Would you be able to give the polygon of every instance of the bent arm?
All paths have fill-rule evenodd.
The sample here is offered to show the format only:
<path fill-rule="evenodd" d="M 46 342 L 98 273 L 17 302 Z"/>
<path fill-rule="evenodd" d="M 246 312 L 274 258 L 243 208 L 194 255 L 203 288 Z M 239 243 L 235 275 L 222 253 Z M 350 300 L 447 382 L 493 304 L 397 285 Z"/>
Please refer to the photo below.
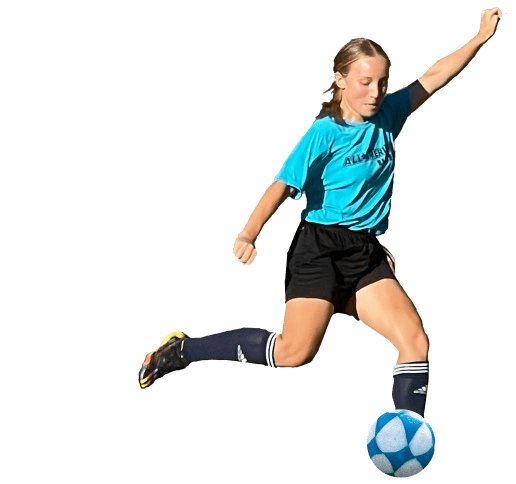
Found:
<path fill-rule="evenodd" d="M 251 215 L 244 229 L 239 236 L 240 237 L 248 238 L 254 242 L 265 224 L 288 197 L 290 193 L 290 188 L 284 183 L 280 181 L 275 181 L 265 192 L 258 204 Z"/>

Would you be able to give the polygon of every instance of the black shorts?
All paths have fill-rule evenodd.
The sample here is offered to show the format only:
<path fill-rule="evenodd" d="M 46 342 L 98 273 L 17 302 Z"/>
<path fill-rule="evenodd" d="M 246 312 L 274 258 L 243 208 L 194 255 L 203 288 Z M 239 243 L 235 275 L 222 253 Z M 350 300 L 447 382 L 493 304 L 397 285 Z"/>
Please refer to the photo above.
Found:
<path fill-rule="evenodd" d="M 354 294 L 362 288 L 381 279 L 389 278 L 397 280 L 394 274 L 394 258 L 378 241 L 376 236 L 363 232 L 352 231 L 346 227 L 337 225 L 324 225 L 301 221 L 288 252 L 285 283 L 286 301 L 298 297 L 323 299 L 331 302 L 334 306 L 334 312 L 348 314 L 358 319 L 354 302 Z"/>

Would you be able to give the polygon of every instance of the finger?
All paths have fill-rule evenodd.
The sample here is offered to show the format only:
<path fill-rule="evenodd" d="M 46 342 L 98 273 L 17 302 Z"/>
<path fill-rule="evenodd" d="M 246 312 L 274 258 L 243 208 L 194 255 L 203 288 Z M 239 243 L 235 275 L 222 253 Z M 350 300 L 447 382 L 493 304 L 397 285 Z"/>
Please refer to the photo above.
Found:
<path fill-rule="evenodd" d="M 242 257 L 240 258 L 241 262 L 246 263 L 249 259 L 251 256 L 254 249 L 255 248 L 251 245 L 248 245 L 246 248 L 244 253 Z"/>
<path fill-rule="evenodd" d="M 239 259 L 242 257 L 245 252 L 246 248 L 246 245 L 241 243 L 236 247 L 236 249 L 234 252 L 236 257 Z"/>
<path fill-rule="evenodd" d="M 247 261 L 245 265 L 249 265 L 253 262 L 257 255 L 257 251 L 258 250 L 254 249 L 249 260 Z"/>
<path fill-rule="evenodd" d="M 241 260 L 244 265 L 248 265 L 251 264 L 254 259 L 255 255 L 255 251 L 254 247 L 252 251 L 250 254 L 246 254 L 246 255 L 245 259 Z"/>

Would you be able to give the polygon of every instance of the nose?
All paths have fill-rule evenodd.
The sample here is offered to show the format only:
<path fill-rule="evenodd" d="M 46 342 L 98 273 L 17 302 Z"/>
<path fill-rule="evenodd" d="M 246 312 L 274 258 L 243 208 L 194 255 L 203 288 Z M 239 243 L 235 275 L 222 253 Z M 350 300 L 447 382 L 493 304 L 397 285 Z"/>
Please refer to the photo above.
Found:
<path fill-rule="evenodd" d="M 375 83 L 371 83 L 371 87 L 370 92 L 371 97 L 375 100 L 377 100 L 379 96 L 379 92 L 380 90 L 379 85 Z"/>

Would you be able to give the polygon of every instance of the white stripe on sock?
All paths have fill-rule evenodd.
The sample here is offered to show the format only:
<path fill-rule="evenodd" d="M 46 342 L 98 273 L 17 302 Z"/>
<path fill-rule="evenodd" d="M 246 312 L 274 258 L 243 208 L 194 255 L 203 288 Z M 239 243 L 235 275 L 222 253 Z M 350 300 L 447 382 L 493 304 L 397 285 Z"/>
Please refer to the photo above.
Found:
<path fill-rule="evenodd" d="M 423 367 L 428 368 L 428 362 L 421 362 L 423 363 L 404 364 L 400 364 L 395 366 L 394 368 L 406 368 Z"/>
<path fill-rule="evenodd" d="M 276 366 L 274 360 L 274 352 L 275 342 L 277 335 L 277 333 L 271 333 L 268 339 L 266 347 L 266 358 L 267 364 L 268 366 L 276 368 Z"/>
<path fill-rule="evenodd" d="M 274 353 L 275 349 L 275 345 L 278 334 L 276 333 L 275 333 L 271 346 L 271 353 L 270 357 L 272 364 L 272 365 L 275 369 L 277 367 L 275 363 Z"/>
<path fill-rule="evenodd" d="M 426 362 L 416 362 L 414 363 L 404 363 L 396 365 L 395 368 L 414 367 L 428 367 L 430 363 Z"/>
<path fill-rule="evenodd" d="M 265 354 L 266 352 L 266 362 L 268 366 L 272 366 L 270 365 L 269 354 L 269 347 L 271 339 L 272 338 L 274 333 L 271 333 L 268 338 L 266 345 Z"/>
<path fill-rule="evenodd" d="M 420 374 L 429 373 L 429 362 L 417 362 L 413 363 L 396 365 L 393 370 L 393 375 L 395 376 L 399 374 Z"/>

